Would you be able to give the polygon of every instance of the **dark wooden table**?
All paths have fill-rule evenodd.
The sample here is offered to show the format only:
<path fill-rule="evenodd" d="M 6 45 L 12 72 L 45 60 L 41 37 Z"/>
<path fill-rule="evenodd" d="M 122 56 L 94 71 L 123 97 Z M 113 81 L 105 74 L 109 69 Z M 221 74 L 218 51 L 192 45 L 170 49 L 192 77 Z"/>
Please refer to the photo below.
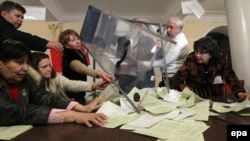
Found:
<path fill-rule="evenodd" d="M 118 128 L 112 129 L 111 129 L 100 127 L 87 128 L 86 126 L 77 124 L 59 124 L 55 125 L 37 126 L 26 132 L 11 140 L 12 141 L 81 141 L 85 140 L 90 141 L 156 141 L 157 139 L 152 137 L 136 134 L 126 130 L 122 130 Z M 205 122 L 211 127 L 209 129 L 204 132 L 205 141 L 226 141 L 226 127 L 229 123 L 217 117 L 209 117 L 209 122 Z"/>
<path fill-rule="evenodd" d="M 226 121 L 219 119 L 215 117 L 209 117 L 209 120 L 206 122 L 208 126 L 211 126 L 203 133 L 205 140 L 206 141 L 226 141 L 226 139 L 227 131 L 226 126 L 229 125 Z"/>
<path fill-rule="evenodd" d="M 126 130 L 121 130 L 118 128 L 114 129 L 110 129 L 101 127 L 97 127 L 89 128 L 83 125 L 75 124 L 59 124 L 57 125 L 56 125 L 37 126 L 26 132 L 11 140 L 12 141 L 156 141 L 156 139 L 152 137 L 136 134 Z"/>

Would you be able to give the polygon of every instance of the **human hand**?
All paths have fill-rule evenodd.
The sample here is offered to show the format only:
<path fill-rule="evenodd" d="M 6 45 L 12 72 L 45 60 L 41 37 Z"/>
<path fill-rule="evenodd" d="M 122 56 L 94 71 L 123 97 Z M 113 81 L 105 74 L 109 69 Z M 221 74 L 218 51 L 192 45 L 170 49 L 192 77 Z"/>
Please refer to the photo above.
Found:
<path fill-rule="evenodd" d="M 63 50 L 63 46 L 60 42 L 56 41 L 49 41 L 46 46 L 48 49 L 54 49 L 59 52 L 62 52 Z"/>
<path fill-rule="evenodd" d="M 137 21 L 147 23 L 150 21 L 144 18 L 136 18 L 135 21 Z"/>
<path fill-rule="evenodd" d="M 108 10 L 105 11 L 106 13 L 111 15 L 112 13 L 112 11 Z"/>
<path fill-rule="evenodd" d="M 162 43 L 162 39 L 156 39 L 156 47 L 161 48 L 163 46 Z"/>
<path fill-rule="evenodd" d="M 106 115 L 105 115 L 101 113 L 77 113 L 77 115 L 75 117 L 75 122 L 78 123 L 84 124 L 88 127 L 93 127 L 93 125 L 102 126 L 104 126 L 106 123 L 107 118 Z"/>
<path fill-rule="evenodd" d="M 103 126 L 106 122 L 107 118 L 106 115 L 105 115 L 101 113 L 86 113 L 77 111 L 69 110 L 65 110 L 67 111 L 57 112 L 56 114 L 64 118 L 64 123 L 75 123 L 84 124 L 88 127 L 92 127 L 94 125 Z"/>
<path fill-rule="evenodd" d="M 246 99 L 250 100 L 250 94 L 246 93 L 243 93 L 242 92 L 238 93 L 238 95 L 240 100 L 245 100 Z"/>
<path fill-rule="evenodd" d="M 97 77 L 101 78 L 105 81 L 109 83 L 110 83 L 114 80 L 113 79 L 110 74 L 106 73 L 108 72 L 98 71 L 97 73 Z"/>
<path fill-rule="evenodd" d="M 106 88 L 110 82 L 104 81 L 98 81 L 100 82 L 93 83 L 92 86 L 92 90 L 94 90 L 99 89 L 97 90 L 102 90 Z"/>
<path fill-rule="evenodd" d="M 87 105 L 85 105 L 85 111 L 88 112 L 92 112 L 92 111 L 97 109 L 100 108 L 101 104 L 105 97 L 105 95 L 100 95 L 97 97 L 91 102 Z"/>

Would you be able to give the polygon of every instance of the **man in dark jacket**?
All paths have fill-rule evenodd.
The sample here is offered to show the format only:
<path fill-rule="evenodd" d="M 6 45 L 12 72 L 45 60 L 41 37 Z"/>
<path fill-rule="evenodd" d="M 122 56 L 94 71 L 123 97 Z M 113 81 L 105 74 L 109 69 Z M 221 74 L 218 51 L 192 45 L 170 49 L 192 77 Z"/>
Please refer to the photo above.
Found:
<path fill-rule="evenodd" d="M 60 97 L 52 94 L 42 89 L 38 86 L 34 85 L 34 81 L 26 74 L 28 69 L 28 59 L 31 54 L 30 50 L 25 45 L 18 41 L 7 39 L 0 46 L 0 126 L 12 125 L 25 124 L 30 124 L 34 125 L 39 124 L 71 123 L 84 124 L 89 127 L 92 127 L 93 125 L 102 126 L 105 124 L 106 116 L 100 113 L 85 113 L 89 110 L 86 110 L 90 108 L 94 110 L 99 107 L 98 102 L 84 106 L 74 101 L 64 100 Z"/>
<path fill-rule="evenodd" d="M 52 48 L 58 51 L 62 51 L 63 50 L 63 46 L 57 41 L 49 41 L 40 37 L 18 30 L 22 24 L 24 16 L 26 12 L 25 8 L 20 5 L 20 4 L 10 1 L 5 1 L 0 4 L 0 42 L 2 42 L 6 39 L 11 38 L 20 41 L 30 48 L 32 50 L 40 51 L 44 51 L 47 49 L 52 49 Z"/>

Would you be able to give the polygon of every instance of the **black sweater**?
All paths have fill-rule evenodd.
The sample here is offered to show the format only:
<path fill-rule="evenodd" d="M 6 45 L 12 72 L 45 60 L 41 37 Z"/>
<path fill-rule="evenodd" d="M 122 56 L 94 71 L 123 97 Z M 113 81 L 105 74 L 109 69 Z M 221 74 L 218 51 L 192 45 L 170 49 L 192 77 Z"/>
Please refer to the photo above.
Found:
<path fill-rule="evenodd" d="M 1 43 L 6 39 L 11 38 L 11 39 L 19 41 L 23 43 L 32 50 L 39 51 L 46 51 L 46 45 L 48 42 L 48 40 L 42 38 L 31 34 L 29 33 L 23 32 L 15 28 L 12 24 L 7 21 L 1 16 L 0 17 L 0 43 Z"/>

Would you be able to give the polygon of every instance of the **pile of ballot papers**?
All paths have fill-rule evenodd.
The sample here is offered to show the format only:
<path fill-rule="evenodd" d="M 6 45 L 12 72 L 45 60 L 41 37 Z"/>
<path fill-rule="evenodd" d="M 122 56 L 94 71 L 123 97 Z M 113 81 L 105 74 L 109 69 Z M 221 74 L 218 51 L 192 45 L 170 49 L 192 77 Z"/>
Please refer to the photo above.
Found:
<path fill-rule="evenodd" d="M 115 102 L 111 99 L 104 101 L 102 107 L 96 112 L 106 114 L 108 118 L 107 124 L 103 127 L 110 128 L 118 128 L 130 131 L 136 133 L 154 137 L 159 139 L 159 141 L 169 140 L 171 141 L 184 140 L 189 139 L 193 141 L 198 140 L 204 140 L 203 136 L 203 132 L 207 130 L 210 127 L 204 122 L 208 120 L 209 116 L 213 116 L 222 113 L 233 111 L 237 112 L 249 106 L 249 102 L 250 101 L 246 100 L 240 103 L 233 103 L 229 104 L 225 103 L 214 102 L 208 99 L 204 99 L 198 96 L 192 91 L 187 87 L 181 92 L 174 90 L 170 90 L 170 93 L 165 93 L 167 92 L 165 87 L 157 88 L 156 90 L 151 88 L 146 88 L 141 90 L 134 87 L 127 96 L 140 111 L 139 110 L 139 114 L 128 101 L 124 96 L 115 94 L 115 91 L 109 91 L 105 90 L 101 93 L 107 93 L 116 95 Z M 135 94 L 139 94 L 139 101 L 137 98 L 135 101 Z M 110 90 L 112 89 L 106 88 Z"/>

